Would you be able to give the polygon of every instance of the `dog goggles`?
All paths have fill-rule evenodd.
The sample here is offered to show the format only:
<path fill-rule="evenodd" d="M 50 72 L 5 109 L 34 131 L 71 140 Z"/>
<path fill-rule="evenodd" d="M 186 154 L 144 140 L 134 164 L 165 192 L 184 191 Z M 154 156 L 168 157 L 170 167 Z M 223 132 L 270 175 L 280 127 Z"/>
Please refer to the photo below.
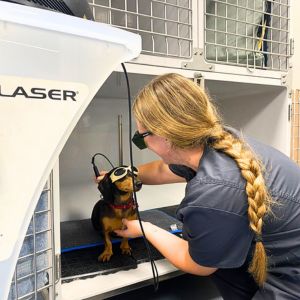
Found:
<path fill-rule="evenodd" d="M 127 166 L 129 167 L 119 167 L 117 168 L 111 173 L 110 178 L 112 182 L 113 183 L 118 180 L 124 178 L 129 173 L 133 173 L 136 177 L 138 174 L 138 169 L 135 167 L 131 168 L 131 166 Z"/>
<path fill-rule="evenodd" d="M 145 137 L 153 134 L 149 131 L 143 132 L 145 133 L 140 133 L 137 131 L 136 131 L 132 139 L 132 141 L 140 150 L 144 150 L 143 149 L 147 148 L 147 146 L 144 140 Z"/>

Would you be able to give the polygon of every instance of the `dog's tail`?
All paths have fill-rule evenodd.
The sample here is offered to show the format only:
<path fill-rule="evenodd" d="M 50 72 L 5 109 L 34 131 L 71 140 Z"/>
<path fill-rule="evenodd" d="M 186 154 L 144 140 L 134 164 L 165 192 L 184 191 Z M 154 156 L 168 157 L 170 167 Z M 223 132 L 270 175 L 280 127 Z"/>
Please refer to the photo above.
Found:
<path fill-rule="evenodd" d="M 102 229 L 102 227 L 100 223 L 100 210 L 101 200 L 99 200 L 95 205 L 92 212 L 91 219 L 92 224 L 93 228 L 97 231 L 101 231 Z"/>

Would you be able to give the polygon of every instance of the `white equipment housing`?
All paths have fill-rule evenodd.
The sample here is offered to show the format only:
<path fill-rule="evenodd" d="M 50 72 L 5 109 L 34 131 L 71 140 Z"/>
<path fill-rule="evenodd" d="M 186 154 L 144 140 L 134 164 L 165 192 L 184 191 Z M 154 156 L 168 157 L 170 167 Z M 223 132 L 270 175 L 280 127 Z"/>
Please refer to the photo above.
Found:
<path fill-rule="evenodd" d="M 81 116 L 99 88 L 119 63 L 135 58 L 140 52 L 140 40 L 139 36 L 105 25 L 48 11 L 8 3 L 0 2 L 0 42 L 1 56 L 6 59 L 1 60 L 0 132 L 1 166 L 0 176 L 1 180 L 0 187 L 1 200 L 0 219 L 0 300 L 7 297 L 15 266 L 30 220 L 47 179 L 65 143 Z"/>

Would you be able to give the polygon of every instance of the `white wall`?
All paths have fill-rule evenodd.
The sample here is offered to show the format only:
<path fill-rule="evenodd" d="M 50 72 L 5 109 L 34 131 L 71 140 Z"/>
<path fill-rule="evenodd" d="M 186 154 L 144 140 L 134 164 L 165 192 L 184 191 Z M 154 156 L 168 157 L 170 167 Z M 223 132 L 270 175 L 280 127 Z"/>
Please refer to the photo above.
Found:
<path fill-rule="evenodd" d="M 294 50 L 294 55 L 292 58 L 293 71 L 292 78 L 292 88 L 295 89 L 300 89 L 300 14 L 299 16 L 300 10 L 300 1 L 298 0 L 291 0 L 291 37 L 294 38 L 295 45 Z"/>
<path fill-rule="evenodd" d="M 288 109 L 288 103 L 287 90 L 285 87 L 244 83 L 238 83 L 219 81 L 207 80 L 206 85 L 211 97 L 215 100 L 223 117 L 226 124 L 241 130 L 246 134 L 253 137 L 262 142 L 270 145 L 278 149 L 289 156 L 289 138 Z"/>

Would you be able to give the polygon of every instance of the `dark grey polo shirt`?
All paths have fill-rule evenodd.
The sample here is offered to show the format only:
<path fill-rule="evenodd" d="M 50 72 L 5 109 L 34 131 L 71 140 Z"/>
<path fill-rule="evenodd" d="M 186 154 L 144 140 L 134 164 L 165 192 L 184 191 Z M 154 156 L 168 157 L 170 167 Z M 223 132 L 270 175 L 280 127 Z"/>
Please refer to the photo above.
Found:
<path fill-rule="evenodd" d="M 300 168 L 286 156 L 273 148 L 258 142 L 253 139 L 245 137 L 248 143 L 262 161 L 266 168 L 265 179 L 270 192 L 276 204 L 272 206 L 273 213 L 265 216 L 262 237 L 269 260 L 269 268 L 267 281 L 263 288 L 259 289 L 247 271 L 252 255 L 254 233 L 250 230 L 247 213 L 248 205 L 245 189 L 245 182 L 235 161 L 225 154 L 206 145 L 197 173 L 182 165 L 169 165 L 170 169 L 176 174 L 185 178 L 187 182 L 185 196 L 177 211 L 177 218 L 183 222 L 183 237 L 189 241 L 189 252 L 194 261 L 203 266 L 219 268 L 213 277 L 224 299 L 236 300 L 241 299 L 300 299 Z M 239 133 L 232 129 L 227 129 L 237 135 Z"/>

